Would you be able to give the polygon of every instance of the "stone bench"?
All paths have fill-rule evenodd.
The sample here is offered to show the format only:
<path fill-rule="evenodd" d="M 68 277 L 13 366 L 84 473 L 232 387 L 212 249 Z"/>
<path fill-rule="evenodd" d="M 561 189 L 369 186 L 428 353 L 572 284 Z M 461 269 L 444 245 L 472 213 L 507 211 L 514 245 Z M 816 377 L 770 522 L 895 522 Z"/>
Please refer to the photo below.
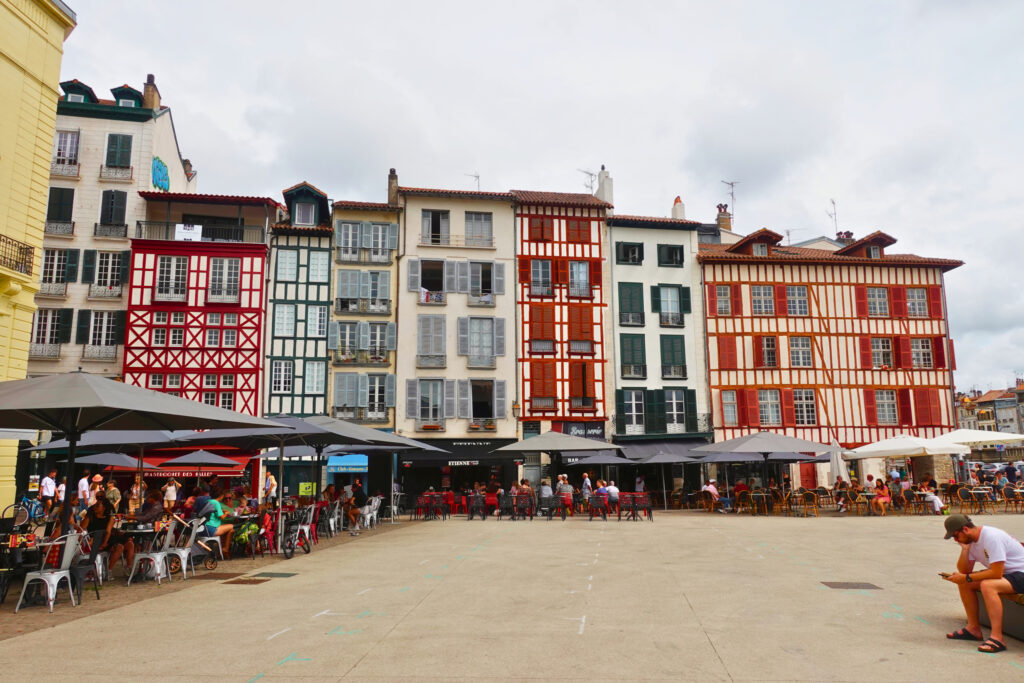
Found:
<path fill-rule="evenodd" d="M 1005 635 L 1011 636 L 1019 640 L 1024 640 L 1024 594 L 1006 594 L 1001 596 L 1003 603 L 1003 630 Z M 982 625 L 987 627 L 991 626 L 984 600 L 979 596 L 979 618 Z"/>

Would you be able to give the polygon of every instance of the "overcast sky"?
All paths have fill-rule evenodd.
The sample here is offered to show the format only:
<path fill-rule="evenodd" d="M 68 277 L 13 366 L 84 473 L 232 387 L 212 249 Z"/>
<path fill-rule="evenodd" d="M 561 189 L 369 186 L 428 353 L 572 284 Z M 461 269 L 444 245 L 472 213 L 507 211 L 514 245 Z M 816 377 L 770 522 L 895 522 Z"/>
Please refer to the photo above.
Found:
<path fill-rule="evenodd" d="M 667 215 L 675 195 L 682 195 L 689 218 L 711 222 L 718 202 L 730 202 L 723 180 L 736 181 L 735 225 L 743 234 L 764 226 L 799 240 L 833 232 L 829 199 L 837 201 L 839 227 L 860 236 L 880 228 L 900 240 L 890 251 L 962 259 L 967 265 L 947 275 L 950 323 L 957 350 L 959 389 L 1004 387 L 1024 373 L 1024 302 L 1015 265 L 1024 246 L 1022 186 L 1024 74 L 1024 3 L 1009 1 L 934 0 L 917 2 L 518 2 L 499 6 L 484 2 L 266 2 L 70 0 L 80 23 L 66 44 L 61 80 L 78 77 L 103 97 L 123 82 L 140 89 L 147 73 L 154 73 L 165 104 L 172 108 L 182 154 L 194 162 L 201 192 L 273 196 L 304 179 L 335 198 L 385 201 L 387 168 L 396 167 L 401 185 L 475 189 L 477 172 L 484 190 L 535 189 L 584 192 L 584 173 L 606 164 L 614 179 L 616 212 Z"/>

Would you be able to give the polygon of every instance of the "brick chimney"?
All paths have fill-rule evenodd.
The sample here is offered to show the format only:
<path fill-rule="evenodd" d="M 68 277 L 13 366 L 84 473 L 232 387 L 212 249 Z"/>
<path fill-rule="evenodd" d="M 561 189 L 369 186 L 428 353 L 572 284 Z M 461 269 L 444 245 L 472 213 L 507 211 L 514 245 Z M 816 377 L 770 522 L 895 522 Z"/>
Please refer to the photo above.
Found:
<path fill-rule="evenodd" d="M 685 205 L 679 196 L 677 196 L 674 201 L 671 213 L 671 218 L 679 220 L 685 220 Z"/>
<path fill-rule="evenodd" d="M 595 194 L 596 197 L 613 205 L 613 180 L 610 175 L 606 170 L 602 163 L 601 169 L 597 176 L 598 184 Z"/>
<path fill-rule="evenodd" d="M 388 178 L 387 200 L 389 205 L 394 206 L 398 206 L 399 202 L 398 191 L 398 177 L 395 168 L 390 168 Z"/>
<path fill-rule="evenodd" d="M 148 74 L 147 79 L 144 85 L 143 96 L 143 108 L 158 110 L 161 105 L 161 99 L 159 91 L 155 83 L 155 78 L 153 74 Z"/>
<path fill-rule="evenodd" d="M 836 241 L 837 241 L 845 245 L 853 244 L 855 241 L 852 231 L 841 231 L 836 233 Z"/>
<path fill-rule="evenodd" d="M 192 172 L 193 172 L 192 167 L 192 162 L 188 159 L 182 159 L 182 164 L 184 172 L 187 178 L 191 178 Z"/>
<path fill-rule="evenodd" d="M 718 229 L 732 231 L 732 224 L 731 222 L 732 216 L 728 211 L 728 204 L 719 204 L 717 206 L 718 212 L 716 221 Z"/>

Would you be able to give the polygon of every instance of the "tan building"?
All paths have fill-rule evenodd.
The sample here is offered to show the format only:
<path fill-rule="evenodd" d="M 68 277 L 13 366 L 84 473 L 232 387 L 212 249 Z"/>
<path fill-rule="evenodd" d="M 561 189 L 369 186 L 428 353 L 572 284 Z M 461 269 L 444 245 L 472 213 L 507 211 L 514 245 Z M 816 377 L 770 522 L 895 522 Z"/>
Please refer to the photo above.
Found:
<path fill-rule="evenodd" d="M 0 103 L 0 202 L 0 380 L 23 379 L 26 375 L 35 295 L 38 288 L 50 155 L 50 141 L 53 135 L 63 44 L 76 25 L 76 14 L 60 0 L 0 0 Z M 0 507 L 8 505 L 15 497 L 14 475 L 17 456 L 17 442 L 0 439 Z"/>

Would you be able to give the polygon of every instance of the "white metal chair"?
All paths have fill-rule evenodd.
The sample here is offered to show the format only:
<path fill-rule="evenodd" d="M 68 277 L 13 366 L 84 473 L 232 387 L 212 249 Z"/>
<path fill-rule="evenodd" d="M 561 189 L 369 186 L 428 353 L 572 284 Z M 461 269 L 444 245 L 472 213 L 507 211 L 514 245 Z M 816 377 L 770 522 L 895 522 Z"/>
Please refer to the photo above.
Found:
<path fill-rule="evenodd" d="M 370 528 L 378 525 L 378 515 L 382 498 L 376 496 L 369 499 L 368 504 L 363 508 L 365 511 L 361 513 L 361 525 L 365 528 Z"/>
<path fill-rule="evenodd" d="M 32 581 L 41 581 L 46 585 L 48 609 L 52 614 L 57 588 L 61 580 L 66 580 L 72 605 L 76 605 L 70 568 L 79 550 L 81 538 L 77 532 L 59 537 L 55 540 L 56 544 L 63 545 L 59 566 L 50 568 L 42 567 L 37 571 L 26 573 L 23 586 L 15 612 L 19 611 L 28 586 Z M 45 553 L 43 562 L 45 566 Z"/>
<path fill-rule="evenodd" d="M 160 586 L 163 574 L 166 570 L 166 577 L 170 582 L 170 565 L 168 555 L 168 550 L 172 546 L 174 538 L 174 530 L 177 522 L 174 518 L 167 522 L 165 527 L 154 538 L 151 550 L 135 553 L 127 584 L 130 585 L 137 570 L 143 562 L 152 562 L 154 578 Z M 164 533 L 162 541 L 158 546 L 159 534 Z M 145 576 L 144 571 L 139 574 Z"/>
<path fill-rule="evenodd" d="M 196 572 L 192 555 L 192 548 L 203 525 L 202 519 L 194 519 L 188 522 L 179 517 L 175 517 L 176 521 L 184 527 L 182 532 L 179 536 L 177 542 L 166 549 L 169 562 L 172 556 L 176 557 L 181 566 L 183 577 L 187 579 L 188 566 L 191 566 L 194 577 Z"/>
<path fill-rule="evenodd" d="M 310 544 L 310 549 L 312 548 L 313 538 L 312 530 L 313 518 L 315 510 L 315 505 L 310 505 L 302 510 L 302 520 L 299 524 L 299 538 L 304 540 L 304 542 Z"/>

